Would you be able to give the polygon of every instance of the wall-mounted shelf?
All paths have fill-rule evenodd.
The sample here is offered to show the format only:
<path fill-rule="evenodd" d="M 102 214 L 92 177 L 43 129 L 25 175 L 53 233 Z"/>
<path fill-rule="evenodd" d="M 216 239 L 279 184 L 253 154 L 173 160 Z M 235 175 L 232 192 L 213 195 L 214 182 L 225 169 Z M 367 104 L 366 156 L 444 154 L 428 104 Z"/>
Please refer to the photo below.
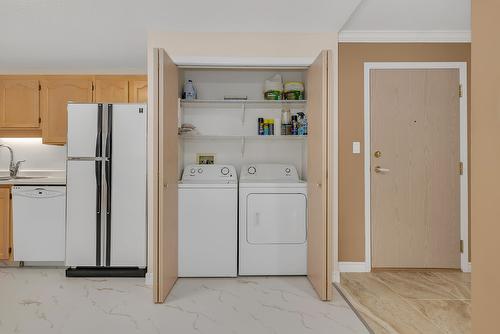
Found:
<path fill-rule="evenodd" d="M 277 108 L 283 105 L 287 105 L 292 106 L 298 108 L 304 108 L 307 103 L 307 100 L 204 100 L 202 99 L 190 100 L 180 99 L 180 105 L 186 107 L 219 106 L 252 106 L 262 108 L 266 107 L 269 108 Z"/>
<path fill-rule="evenodd" d="M 250 136 L 242 135 L 197 135 L 183 134 L 179 137 L 184 140 L 207 141 L 233 140 L 239 140 L 241 145 L 241 156 L 243 157 L 244 155 L 247 141 L 301 141 L 305 143 L 308 136 L 291 135 L 275 136 L 277 135 L 270 136 L 248 135 Z"/>
<path fill-rule="evenodd" d="M 285 141 L 288 140 L 293 141 L 297 141 L 306 140 L 308 136 L 290 135 L 284 135 L 280 136 L 280 135 L 276 136 L 276 135 L 271 136 L 245 135 L 197 135 L 183 134 L 179 137 L 184 140 L 238 140 L 242 139 L 249 140 L 257 140 L 266 141 L 281 140 Z"/>

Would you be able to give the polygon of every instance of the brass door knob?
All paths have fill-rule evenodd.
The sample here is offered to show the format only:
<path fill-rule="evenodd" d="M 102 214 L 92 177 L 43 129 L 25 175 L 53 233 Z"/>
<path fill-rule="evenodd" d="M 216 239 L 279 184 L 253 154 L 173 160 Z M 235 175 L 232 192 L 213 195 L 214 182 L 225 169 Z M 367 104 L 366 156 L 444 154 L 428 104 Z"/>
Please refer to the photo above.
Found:
<path fill-rule="evenodd" d="M 374 152 L 374 157 L 376 158 L 380 158 L 382 156 L 382 152 L 378 150 Z"/>

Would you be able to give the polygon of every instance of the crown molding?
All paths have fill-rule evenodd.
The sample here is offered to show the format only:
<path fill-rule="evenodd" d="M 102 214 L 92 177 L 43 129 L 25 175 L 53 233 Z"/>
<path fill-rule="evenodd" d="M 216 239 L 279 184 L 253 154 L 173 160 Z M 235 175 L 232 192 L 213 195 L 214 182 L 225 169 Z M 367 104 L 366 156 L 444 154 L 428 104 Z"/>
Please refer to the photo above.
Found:
<path fill-rule="evenodd" d="M 339 32 L 339 42 L 350 43 L 360 42 L 377 43 L 413 43 L 417 42 L 434 43 L 467 43 L 471 42 L 471 31 L 387 31 L 349 31 L 347 30 Z"/>

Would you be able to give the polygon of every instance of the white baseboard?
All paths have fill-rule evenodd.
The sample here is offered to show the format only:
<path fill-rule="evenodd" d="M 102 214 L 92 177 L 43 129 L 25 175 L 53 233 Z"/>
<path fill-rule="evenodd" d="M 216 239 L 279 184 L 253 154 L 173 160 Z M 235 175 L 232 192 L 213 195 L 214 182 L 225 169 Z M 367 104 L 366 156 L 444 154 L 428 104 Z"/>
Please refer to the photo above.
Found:
<path fill-rule="evenodd" d="M 370 272 L 370 271 L 365 262 L 339 262 L 339 266 L 340 272 Z"/>
<path fill-rule="evenodd" d="M 153 284 L 153 273 L 148 272 L 147 274 L 146 272 L 145 281 L 145 285 L 150 286 L 154 285 Z"/>
<path fill-rule="evenodd" d="M 468 266 L 467 269 L 463 272 L 472 272 L 472 267 L 471 262 L 468 262 Z"/>
<path fill-rule="evenodd" d="M 340 271 L 334 271 L 333 274 L 333 283 L 335 283 L 339 284 L 340 282 Z"/>

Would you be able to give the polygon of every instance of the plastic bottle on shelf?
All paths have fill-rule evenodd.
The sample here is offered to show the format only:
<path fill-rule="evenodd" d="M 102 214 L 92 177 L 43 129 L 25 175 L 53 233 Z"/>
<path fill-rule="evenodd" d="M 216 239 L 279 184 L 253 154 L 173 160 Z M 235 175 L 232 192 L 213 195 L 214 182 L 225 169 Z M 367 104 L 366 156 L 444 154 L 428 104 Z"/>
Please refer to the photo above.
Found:
<path fill-rule="evenodd" d="M 188 80 L 184 85 L 183 92 L 183 98 L 187 100 L 193 100 L 197 98 L 197 96 L 195 88 L 193 84 L 192 80 Z"/>
<path fill-rule="evenodd" d="M 269 122 L 268 124 L 267 120 L 268 119 L 264 120 L 263 127 L 263 135 L 269 135 Z"/>
<path fill-rule="evenodd" d="M 258 118 L 258 135 L 264 135 L 264 119 L 262 118 Z"/>
<path fill-rule="evenodd" d="M 299 123 L 298 131 L 298 135 L 302 135 L 303 136 L 307 135 L 308 128 L 307 119 L 304 112 L 300 112 L 296 115 L 298 115 L 298 125 Z"/>
<path fill-rule="evenodd" d="M 268 119 L 268 123 L 270 128 L 269 129 L 269 135 L 274 135 L 274 119 Z"/>
<path fill-rule="evenodd" d="M 297 115 L 292 115 L 292 129 L 291 134 L 294 135 L 298 135 L 298 122 Z"/>
<path fill-rule="evenodd" d="M 284 106 L 281 113 L 281 135 L 287 135 L 287 126 L 291 124 L 291 114 L 290 109 L 288 106 Z"/>

